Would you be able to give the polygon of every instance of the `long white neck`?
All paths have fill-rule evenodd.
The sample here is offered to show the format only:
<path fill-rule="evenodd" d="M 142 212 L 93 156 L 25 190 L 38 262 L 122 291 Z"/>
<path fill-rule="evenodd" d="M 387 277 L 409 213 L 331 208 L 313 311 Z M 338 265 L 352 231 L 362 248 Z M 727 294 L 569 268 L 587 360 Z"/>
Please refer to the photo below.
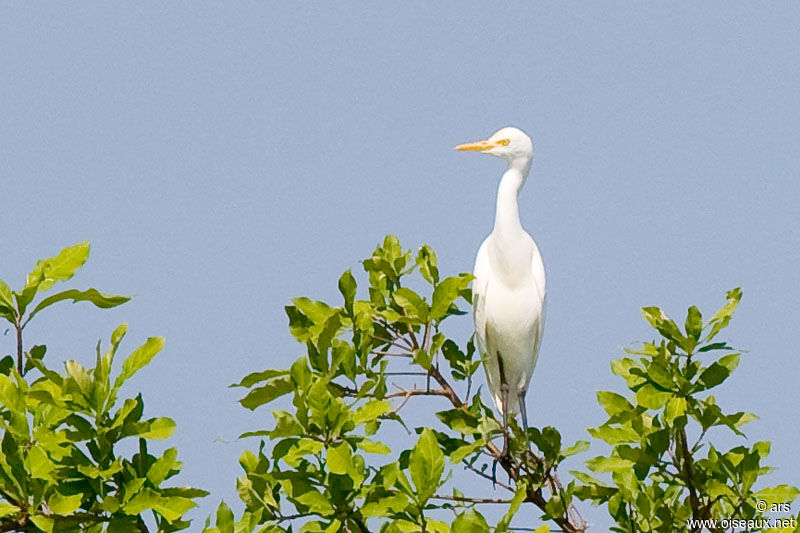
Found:
<path fill-rule="evenodd" d="M 511 161 L 508 168 L 502 178 L 498 189 L 494 229 L 492 235 L 492 243 L 489 253 L 491 261 L 495 270 L 504 284 L 510 287 L 514 287 L 530 273 L 533 249 L 531 240 L 521 225 L 518 206 L 518 193 L 525 181 L 530 167 L 530 159 L 523 161 L 516 159 Z"/>
<path fill-rule="evenodd" d="M 499 184 L 497 196 L 494 235 L 501 240 L 512 240 L 524 231 L 520 222 L 518 204 L 518 194 L 528 175 L 531 163 L 530 158 L 521 159 L 515 157 L 510 163 Z"/>

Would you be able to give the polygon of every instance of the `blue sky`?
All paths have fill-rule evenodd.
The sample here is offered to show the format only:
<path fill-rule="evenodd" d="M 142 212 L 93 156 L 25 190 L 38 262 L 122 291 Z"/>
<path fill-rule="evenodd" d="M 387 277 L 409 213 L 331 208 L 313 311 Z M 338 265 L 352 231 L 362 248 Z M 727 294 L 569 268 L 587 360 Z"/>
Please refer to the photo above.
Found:
<path fill-rule="evenodd" d="M 226 387 L 251 371 L 289 365 L 302 351 L 289 336 L 282 307 L 294 296 L 335 299 L 338 275 L 368 254 L 385 233 L 396 233 L 407 247 L 428 243 L 437 250 L 443 272 L 469 271 L 479 244 L 491 229 L 500 161 L 452 151 L 454 144 L 483 138 L 505 124 L 527 130 L 536 147 L 535 163 L 520 199 L 522 221 L 540 246 L 548 273 L 548 326 L 528 402 L 532 424 L 555 425 L 569 441 L 587 437 L 583 429 L 604 421 L 595 390 L 622 390 L 608 363 L 633 341 L 653 338 L 638 311 L 642 305 L 660 305 L 678 317 L 693 303 L 710 312 L 722 303 L 725 290 L 741 284 L 745 296 L 727 338 L 749 352 L 717 400 L 731 410 L 752 410 L 762 417 L 746 431 L 751 440 L 773 440 L 771 484 L 800 481 L 795 432 L 800 425 L 797 353 L 800 246 L 800 98 L 800 3 L 680 2 L 635 5 L 600 1 L 560 3 L 445 2 L 412 7 L 399 3 L 265 3 L 7 4 L 0 19 L 0 218 L 3 230 L 0 278 L 18 285 L 35 261 L 77 241 L 92 241 L 92 258 L 73 285 L 136 296 L 131 303 L 106 313 L 83 305 L 44 313 L 29 327 L 28 339 L 48 344 L 50 357 L 91 362 L 93 346 L 123 320 L 130 323 L 128 349 L 151 334 L 167 336 L 166 350 L 131 384 L 143 391 L 147 413 L 175 418 L 179 428 L 172 440 L 185 464 L 181 480 L 213 491 L 194 516 L 203 520 L 222 498 L 234 502 L 241 432 L 271 423 L 267 409 L 249 413 L 235 403 L 241 392 Z M 608 524 L 603 512 L 582 504 L 583 514 L 601 530 Z M 10 351 L 13 338 L 0 336 L 0 351 Z M 535 522 L 536 512 L 525 511 L 519 525 Z M 467 338 L 468 318 L 453 333 Z"/>

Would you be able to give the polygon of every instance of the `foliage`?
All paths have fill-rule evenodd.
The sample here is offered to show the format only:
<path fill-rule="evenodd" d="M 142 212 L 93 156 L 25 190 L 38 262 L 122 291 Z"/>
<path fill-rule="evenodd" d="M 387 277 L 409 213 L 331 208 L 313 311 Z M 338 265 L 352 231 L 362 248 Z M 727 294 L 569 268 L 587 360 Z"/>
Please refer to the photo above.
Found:
<path fill-rule="evenodd" d="M 555 522 L 562 531 L 581 531 L 585 526 L 571 504 L 575 485 L 561 486 L 556 467 L 567 456 L 587 448 L 587 442 L 563 448 L 560 434 L 553 428 L 531 428 L 529 438 L 536 451 L 530 450 L 520 427 L 512 426 L 511 456 L 503 456 L 495 440 L 502 437 L 502 426 L 492 409 L 484 404 L 472 381 L 481 364 L 471 341 L 463 347 L 445 335 L 441 325 L 451 317 L 465 314 L 460 305 L 471 300 L 469 273 L 441 279 L 433 249 L 424 245 L 415 256 L 390 235 L 362 264 L 370 280 L 363 299 L 358 298 L 355 277 L 347 270 L 338 281 L 342 299 L 338 306 L 299 297 L 286 310 L 292 335 L 305 346 L 305 353 L 288 369 L 271 369 L 251 374 L 236 385 L 250 390 L 240 403 L 253 410 L 288 394 L 292 411 L 274 410 L 275 425 L 244 435 L 269 438 L 269 449 L 263 440 L 257 450 L 243 452 L 240 462 L 245 474 L 237 480 L 238 492 L 247 509 L 237 522 L 225 503 L 218 511 L 214 527 L 207 526 L 208 532 L 289 531 L 293 520 L 300 520 L 302 532 L 366 531 L 401 532 L 491 531 L 488 523 L 477 507 L 483 504 L 505 504 L 507 514 L 491 529 L 508 532 L 513 517 L 522 504 L 532 503 L 540 508 L 543 520 Z M 386 424 L 414 425 L 403 414 L 404 405 L 420 397 L 439 407 L 436 428 L 414 427 L 415 436 L 405 449 L 392 449 L 381 439 Z M 504 498 L 487 498 L 444 487 L 454 467 L 465 468 L 481 479 L 485 492 L 495 484 L 506 494 Z M 491 474 L 495 461 L 501 466 L 508 484 Z M 410 289 L 414 284 L 426 287 L 422 292 Z"/>
<path fill-rule="evenodd" d="M 173 433 L 176 424 L 168 418 L 143 419 L 142 395 L 120 401 L 121 390 L 126 381 L 151 361 L 163 345 L 163 338 L 151 338 L 125 358 L 120 372 L 113 377 L 112 367 L 117 350 L 126 333 L 127 324 L 117 327 L 105 352 L 97 344 L 94 368 L 86 368 L 77 361 L 66 361 L 64 374 L 54 371 L 45 364 L 46 347 L 38 344 L 25 351 L 22 341 L 23 331 L 32 318 L 41 311 L 60 301 L 87 301 L 101 308 L 113 307 L 128 301 L 127 297 L 104 295 L 94 289 L 62 291 L 42 299 L 31 309 L 34 299 L 58 282 L 69 280 L 88 258 L 89 244 L 83 243 L 65 249 L 55 257 L 38 262 L 20 291 L 12 291 L 0 280 L 0 316 L 11 323 L 16 333 L 17 349 L 16 359 L 10 355 L 0 360 L 0 422 L 4 431 L 0 448 L 0 530 L 33 531 L 147 532 L 144 513 L 151 510 L 158 531 L 169 532 L 186 528 L 190 524 L 181 517 L 195 504 L 193 500 L 206 495 L 205 491 L 184 487 L 164 487 L 164 482 L 181 472 L 176 449 L 172 447 L 159 456 L 148 453 L 148 441 L 165 439 Z M 126 443 L 134 449 L 138 441 L 138 451 L 128 458 L 117 449 Z"/>
<path fill-rule="evenodd" d="M 758 509 L 758 502 L 791 503 L 799 493 L 796 488 L 785 485 L 759 490 L 754 489 L 757 479 L 771 470 L 762 464 L 770 450 L 770 442 L 756 442 L 752 446 L 740 445 L 724 452 L 708 440 L 710 430 L 721 428 L 743 438 L 742 426 L 757 417 L 747 412 L 726 413 L 708 391 L 722 384 L 737 367 L 741 354 L 716 337 L 728 324 L 741 299 L 741 289 L 728 291 L 726 304 L 705 323 L 697 307 L 689 307 L 683 330 L 658 307 L 643 307 L 643 315 L 661 337 L 627 353 L 632 356 L 612 361 L 611 371 L 624 379 L 629 390 L 629 397 L 608 391 L 599 391 L 597 398 L 609 417 L 604 424 L 588 432 L 611 446 L 610 455 L 596 457 L 586 463 L 592 472 L 610 474 L 610 484 L 582 472 L 573 473 L 583 484 L 575 490 L 578 496 L 605 505 L 616 523 L 615 531 L 653 531 L 657 532 L 700 531 L 700 522 L 691 527 L 687 520 L 723 520 L 733 517 L 743 520 L 763 518 L 765 508 Z M 708 521 L 707 530 L 720 531 L 728 528 L 710 526 Z"/>
<path fill-rule="evenodd" d="M 530 428 L 526 434 L 513 420 L 508 430 L 509 454 L 501 453 L 502 424 L 472 382 L 482 363 L 471 339 L 462 344 L 447 336 L 443 323 L 467 312 L 461 308 L 471 300 L 469 273 L 441 279 L 434 250 L 425 245 L 414 255 L 389 235 L 362 264 L 369 282 L 360 299 L 355 278 L 348 269 L 339 279 L 340 305 L 299 298 L 286 308 L 291 333 L 306 350 L 288 369 L 270 369 L 250 374 L 235 386 L 248 389 L 240 404 L 252 411 L 280 399 L 290 410 L 273 409 L 274 424 L 243 435 L 262 439 L 256 449 L 243 452 L 237 488 L 245 509 L 238 519 L 224 501 L 204 527 L 207 533 L 288 532 L 505 532 L 513 530 L 579 532 L 588 528 L 575 507 L 578 499 L 605 506 L 616 524 L 614 531 L 721 531 L 735 527 L 764 530 L 757 522 L 777 504 L 791 504 L 799 490 L 786 484 L 760 489 L 770 443 L 741 444 L 726 451 L 709 439 L 725 430 L 732 439 L 744 438 L 741 427 L 756 417 L 748 412 L 725 413 L 708 391 L 723 384 L 737 367 L 741 354 L 717 337 L 728 324 L 742 297 L 739 288 L 728 292 L 726 304 L 705 323 L 698 308 L 690 307 L 682 329 L 657 307 L 644 307 L 643 314 L 660 336 L 611 363 L 612 372 L 626 380 L 628 395 L 602 390 L 597 397 L 609 419 L 588 433 L 610 452 L 587 461 L 589 472 L 575 471 L 571 482 L 562 485 L 557 470 L 566 457 L 589 449 L 586 440 L 565 448 L 555 427 Z M 0 316 L 11 324 L 16 335 L 17 353 L 0 359 L 0 531 L 63 531 L 116 532 L 177 531 L 190 526 L 184 515 L 206 491 L 164 484 L 182 470 L 175 447 L 156 455 L 148 451 L 148 441 L 167 439 L 176 427 L 170 418 L 145 418 L 142 395 L 121 399 L 122 386 L 163 348 L 163 338 L 150 338 L 126 357 L 116 373 L 113 362 L 128 326 L 116 328 L 105 351 L 97 344 L 94 369 L 68 360 L 62 373 L 45 365 L 45 346 L 24 347 L 23 334 L 32 317 L 60 301 L 87 301 L 102 309 L 119 305 L 129 298 L 70 288 L 42 298 L 57 282 L 69 280 L 88 258 L 89 244 L 83 242 L 37 264 L 19 292 L 0 280 Z M 432 428 L 413 423 L 403 407 L 422 397 L 436 410 Z M 537 529 L 511 524 L 522 505 L 537 507 L 543 524 Z M 384 441 L 392 423 L 406 430 L 411 438 L 390 448 Z M 468 491 L 449 482 L 456 467 L 477 478 Z M 502 517 L 489 524 L 486 506 L 502 509 Z M 502 497 L 482 497 L 490 487 L 499 488 Z M 800 531 L 796 525 L 767 531 Z"/>

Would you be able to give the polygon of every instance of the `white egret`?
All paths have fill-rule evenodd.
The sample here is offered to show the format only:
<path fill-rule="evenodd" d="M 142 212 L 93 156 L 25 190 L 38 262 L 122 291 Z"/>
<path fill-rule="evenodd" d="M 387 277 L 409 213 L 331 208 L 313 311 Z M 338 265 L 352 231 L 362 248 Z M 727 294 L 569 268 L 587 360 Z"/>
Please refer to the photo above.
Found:
<path fill-rule="evenodd" d="M 519 129 L 507 127 L 498 131 L 486 140 L 457 146 L 456 150 L 475 150 L 505 159 L 509 165 L 501 179 L 497 194 L 495 219 L 493 231 L 482 243 L 475 260 L 473 288 L 473 309 L 477 343 L 486 371 L 489 388 L 498 409 L 503 416 L 504 428 L 504 455 L 507 451 L 508 442 L 507 427 L 509 418 L 520 412 L 527 437 L 527 419 L 525 396 L 536 364 L 544 326 L 545 272 L 540 253 L 534 241 L 521 225 L 518 207 L 518 194 L 528 175 L 533 157 L 533 146 L 529 137 Z"/>

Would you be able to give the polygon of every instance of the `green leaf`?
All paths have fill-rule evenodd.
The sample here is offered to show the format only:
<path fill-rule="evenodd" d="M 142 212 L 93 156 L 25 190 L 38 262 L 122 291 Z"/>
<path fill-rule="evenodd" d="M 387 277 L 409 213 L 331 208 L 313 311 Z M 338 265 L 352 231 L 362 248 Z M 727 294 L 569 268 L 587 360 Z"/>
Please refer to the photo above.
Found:
<path fill-rule="evenodd" d="M 220 533 L 234 533 L 234 516 L 232 511 L 226 503 L 223 500 L 220 504 L 216 513 L 216 526 Z"/>
<path fill-rule="evenodd" d="M 536 428 L 529 428 L 528 435 L 529 438 L 545 456 L 545 458 L 551 461 L 557 460 L 561 450 L 561 435 L 556 429 L 550 426 L 546 426 L 540 430 Z"/>
<path fill-rule="evenodd" d="M 739 365 L 740 354 L 735 353 L 722 357 L 719 361 L 715 362 L 702 372 L 698 380 L 702 387 L 700 390 L 706 390 L 720 384 L 726 380 L 734 369 Z"/>
<path fill-rule="evenodd" d="M 635 464 L 631 461 L 617 457 L 604 457 L 600 456 L 588 461 L 586 463 L 590 470 L 597 472 L 621 472 L 630 470 L 633 466 Z"/>
<path fill-rule="evenodd" d="M 757 420 L 758 418 L 754 413 L 740 412 L 734 415 L 731 415 L 731 418 L 738 416 L 738 420 L 735 422 L 735 426 L 738 428 L 754 420 Z"/>
<path fill-rule="evenodd" d="M 25 460 L 25 465 L 32 478 L 51 480 L 51 474 L 54 469 L 54 465 L 41 446 L 37 444 L 30 449 Z"/>
<path fill-rule="evenodd" d="M 527 486 L 524 481 L 520 481 L 517 485 L 515 492 L 508 510 L 501 520 L 499 521 L 495 530 L 496 533 L 507 532 L 511 521 L 518 511 L 522 503 L 525 499 L 527 495 Z"/>
<path fill-rule="evenodd" d="M 328 498 L 326 498 L 318 489 L 311 488 L 311 489 L 292 499 L 297 502 L 308 507 L 311 512 L 325 516 L 330 514 L 334 511 Z"/>
<path fill-rule="evenodd" d="M 122 432 L 123 436 L 135 436 L 147 439 L 162 440 L 168 438 L 174 433 L 176 426 L 175 422 L 169 418 L 164 417 L 160 417 L 145 421 L 126 424 L 123 425 Z"/>
<path fill-rule="evenodd" d="M 430 313 L 433 320 L 439 320 L 445 316 L 453 303 L 458 298 L 460 291 L 466 288 L 474 276 L 465 274 L 455 277 L 449 277 L 443 280 L 436 287 L 433 292 L 431 309 Z"/>
<path fill-rule="evenodd" d="M 38 528 L 46 533 L 52 533 L 54 525 L 54 519 L 49 517 L 38 514 L 34 514 L 29 517 L 30 521 Z"/>
<path fill-rule="evenodd" d="M 487 444 L 483 438 L 478 440 L 461 446 L 452 451 L 449 455 L 450 462 L 454 464 L 459 463 L 467 457 L 477 452 Z"/>
<path fill-rule="evenodd" d="M 14 367 L 15 363 L 14 358 L 8 355 L 0 359 L 0 374 L 8 376 L 10 372 L 10 370 Z"/>
<path fill-rule="evenodd" d="M 622 358 L 612 361 L 611 368 L 612 373 L 621 377 L 626 380 L 628 387 L 632 389 L 647 380 L 642 377 L 633 373 L 633 371 L 638 369 L 641 370 L 641 365 L 635 361 L 629 358 Z"/>
<path fill-rule="evenodd" d="M 130 300 L 130 297 L 105 295 L 93 288 L 83 291 L 75 289 L 66 290 L 55 294 L 44 299 L 38 304 L 30 314 L 27 320 L 28 322 L 40 311 L 58 302 L 65 300 L 71 300 L 75 303 L 83 301 L 87 301 L 93 303 L 96 307 L 105 309 L 118 306 Z"/>
<path fill-rule="evenodd" d="M 795 500 L 800 493 L 800 491 L 795 487 L 783 484 L 778 486 L 764 489 L 754 494 L 757 499 L 765 501 L 769 504 L 780 503 L 790 504 Z"/>
<path fill-rule="evenodd" d="M 658 307 L 642 307 L 642 313 L 646 320 L 662 335 L 666 338 L 682 346 L 686 340 L 677 325 Z"/>
<path fill-rule="evenodd" d="M 437 418 L 450 428 L 463 434 L 468 435 L 474 434 L 479 432 L 478 427 L 480 423 L 480 419 L 472 414 L 461 409 L 450 409 L 452 410 L 441 411 L 436 413 Z"/>
<path fill-rule="evenodd" d="M 391 453 L 391 449 L 385 444 L 381 442 L 377 442 L 366 438 L 361 438 L 357 443 L 357 447 L 367 453 L 378 454 L 387 454 Z"/>
<path fill-rule="evenodd" d="M 699 384 L 702 386 L 700 390 L 708 389 L 720 384 L 730 375 L 729 371 L 724 367 L 716 362 L 703 371 L 699 378 Z"/>
<path fill-rule="evenodd" d="M 686 411 L 686 399 L 682 397 L 672 397 L 667 402 L 664 414 L 665 421 L 669 424 L 673 423 L 675 419 L 683 415 Z"/>
<path fill-rule="evenodd" d="M 122 507 L 126 514 L 137 515 L 148 509 L 151 509 L 161 515 L 170 523 L 178 519 L 196 504 L 187 498 L 177 496 L 163 497 L 153 490 L 149 488 L 143 488 L 134 498 Z"/>
<path fill-rule="evenodd" d="M 419 501 L 426 502 L 439 486 L 444 469 L 444 456 L 432 431 L 426 427 L 421 434 L 409 457 L 409 468 L 412 480 L 417 490 Z"/>
<path fill-rule="evenodd" d="M 294 385 L 290 376 L 284 376 L 270 381 L 264 385 L 253 389 L 240 401 L 241 405 L 248 409 L 253 410 L 260 406 L 270 402 L 277 398 L 294 390 Z"/>
<path fill-rule="evenodd" d="M 127 333 L 128 325 L 127 323 L 122 323 L 112 332 L 111 341 L 112 346 L 115 351 Z"/>
<path fill-rule="evenodd" d="M 164 452 L 163 456 L 155 461 L 150 467 L 147 473 L 147 478 L 156 488 L 169 477 L 170 472 L 180 470 L 181 465 L 177 460 L 177 448 L 169 448 Z"/>
<path fill-rule="evenodd" d="M 306 317 L 314 324 L 323 324 L 331 315 L 331 314 L 336 311 L 324 302 L 318 301 L 314 301 L 304 297 L 301 297 L 292 299 L 292 302 L 302 313 Z"/>
<path fill-rule="evenodd" d="M 354 469 L 352 452 L 349 445 L 345 443 L 340 444 L 327 449 L 327 460 L 326 464 L 329 471 L 335 474 L 348 475 L 352 477 Z"/>
<path fill-rule="evenodd" d="M 323 430 L 332 426 L 347 409 L 340 398 L 334 398 L 328 388 L 327 381 L 323 380 L 318 380 L 310 387 L 308 395 L 308 403 L 311 413 L 311 420 L 318 428 Z"/>
<path fill-rule="evenodd" d="M 327 372 L 329 368 L 329 363 L 327 355 L 329 349 L 341 325 L 341 319 L 339 313 L 332 313 L 326 320 L 323 327 L 318 336 L 316 345 L 318 353 L 309 352 L 311 366 L 316 370 Z"/>
<path fill-rule="evenodd" d="M 48 501 L 48 505 L 53 513 L 60 515 L 69 515 L 79 508 L 83 497 L 82 493 L 66 496 L 56 491 L 51 496 Z"/>
<path fill-rule="evenodd" d="M 282 370 L 271 369 L 263 371 L 250 373 L 238 383 L 230 386 L 233 387 L 244 387 L 248 388 L 259 382 L 266 381 L 276 377 L 289 375 L 289 370 Z"/>
<path fill-rule="evenodd" d="M 0 519 L 10 515 L 18 513 L 22 510 L 21 509 L 11 504 L 3 502 L 0 502 Z"/>
<path fill-rule="evenodd" d="M 312 374 L 308 364 L 308 358 L 304 356 L 297 359 L 291 366 L 290 371 L 290 375 L 294 385 L 297 390 L 304 390 L 311 384 L 312 378 Z"/>
<path fill-rule="evenodd" d="M 357 425 L 363 424 L 377 419 L 381 416 L 390 412 L 392 408 L 391 402 L 387 400 L 381 400 L 373 399 L 359 407 L 353 412 L 352 417 L 353 422 Z"/>
<path fill-rule="evenodd" d="M 639 389 L 636 393 L 636 398 L 639 405 L 651 409 L 660 409 L 667 401 L 671 397 L 671 393 L 661 391 L 649 383 Z"/>
<path fill-rule="evenodd" d="M 299 342 L 303 343 L 309 340 L 309 329 L 313 326 L 313 322 L 295 306 L 285 306 L 284 308 L 288 318 L 289 318 L 289 326 L 290 332 Z"/>
<path fill-rule="evenodd" d="M 111 387 L 109 379 L 112 366 L 116 352 L 122 340 L 126 334 L 128 326 L 127 323 L 122 323 L 112 332 L 111 339 L 111 346 L 101 358 L 99 355 L 99 345 L 97 363 L 93 375 L 95 386 L 94 394 L 95 398 L 95 405 L 102 406 L 108 399 Z"/>
<path fill-rule="evenodd" d="M 725 304 L 709 321 L 705 326 L 711 328 L 709 332 L 703 340 L 703 342 L 707 342 L 714 338 L 721 330 L 727 326 L 734 313 L 737 308 L 742 296 L 742 289 L 737 287 L 727 292 L 726 296 L 727 300 Z"/>
<path fill-rule="evenodd" d="M 25 413 L 25 403 L 23 394 L 15 381 L 7 376 L 0 374 L 0 404 L 11 410 L 13 412 L 18 412 Z"/>
<path fill-rule="evenodd" d="M 731 373 L 737 368 L 740 360 L 740 353 L 734 353 L 723 357 L 719 359 L 718 363 L 722 366 L 726 368 Z"/>
<path fill-rule="evenodd" d="M 590 442 L 583 440 L 579 440 L 573 445 L 567 448 L 561 450 L 561 457 L 565 458 L 588 450 L 590 446 Z"/>
<path fill-rule="evenodd" d="M 138 421 L 141 417 L 143 412 L 143 401 L 140 393 L 135 399 L 126 399 L 123 403 L 122 407 L 115 413 L 113 422 L 110 428 L 114 428 L 124 424 Z M 86 434 L 91 434 L 91 425 L 86 424 L 89 427 L 82 427 L 78 430 Z"/>
<path fill-rule="evenodd" d="M 427 350 L 420 348 L 414 350 L 412 354 L 412 358 L 413 362 L 419 365 L 426 370 L 430 370 L 432 362 L 431 357 Z"/>
<path fill-rule="evenodd" d="M 138 371 L 149 363 L 158 352 L 163 348 L 164 342 L 164 337 L 150 337 L 144 344 L 132 352 L 126 359 L 123 364 L 122 371 L 115 381 L 114 388 L 116 390 L 120 388 L 122 384 L 134 375 Z"/>
<path fill-rule="evenodd" d="M 424 322 L 428 320 L 429 312 L 428 306 L 422 298 L 415 292 L 407 288 L 399 288 L 392 294 L 395 301 L 403 310 L 404 314 L 408 317 L 417 321 Z"/>
<path fill-rule="evenodd" d="M 293 436 L 298 436 L 303 434 L 304 430 L 302 426 L 299 422 L 296 417 L 282 410 L 275 410 L 271 413 L 276 420 L 276 425 L 273 430 L 263 433 L 274 439 Z M 244 434 L 241 436 L 245 436 L 248 434 Z"/>
<path fill-rule="evenodd" d="M 676 388 L 675 382 L 671 373 L 666 367 L 655 361 L 651 361 L 647 366 L 647 375 L 650 380 L 661 388 L 668 390 L 675 390 Z"/>
<path fill-rule="evenodd" d="M 696 341 L 700 339 L 703 327 L 702 314 L 696 306 L 691 306 L 688 310 L 685 325 L 685 330 L 688 335 Z"/>
<path fill-rule="evenodd" d="M 88 258 L 91 244 L 87 241 L 63 249 L 57 256 L 43 260 L 37 262 L 33 270 L 28 276 L 25 289 L 35 287 L 39 292 L 48 290 L 55 282 L 68 280 L 74 275 L 75 271 L 83 265 Z"/>
<path fill-rule="evenodd" d="M 435 253 L 429 245 L 423 245 L 419 250 L 416 260 L 416 263 L 420 270 L 420 272 L 424 279 L 433 285 L 437 285 L 439 278 L 439 274 L 437 264 L 437 258 Z"/>
<path fill-rule="evenodd" d="M 339 280 L 338 285 L 340 291 L 343 296 L 346 310 L 349 316 L 353 316 L 353 305 L 356 293 L 356 289 L 357 287 L 355 279 L 349 269 L 343 273 Z"/>
<path fill-rule="evenodd" d="M 80 390 L 87 398 L 90 396 L 93 384 L 92 379 L 88 372 L 78 361 L 69 360 L 65 362 L 66 372 L 77 384 Z"/>
<path fill-rule="evenodd" d="M 374 501 L 368 501 L 361 509 L 361 513 L 366 517 L 387 517 L 394 513 L 403 511 L 408 507 L 409 503 L 408 496 L 402 493 L 397 493 L 387 496 L 383 496 Z"/>
<path fill-rule="evenodd" d="M 489 526 L 484 517 L 474 509 L 470 509 L 457 516 L 452 525 L 452 531 L 460 533 L 489 533 L 490 531 Z"/>
<path fill-rule="evenodd" d="M 633 409 L 633 406 L 628 402 L 626 398 L 616 393 L 608 391 L 599 391 L 597 394 L 598 403 L 603 407 L 607 414 L 611 417 L 627 412 Z"/>
<path fill-rule="evenodd" d="M 277 459 L 282 458 L 286 463 L 296 469 L 305 457 L 316 454 L 323 450 L 324 446 L 322 442 L 308 438 L 302 438 L 300 439 L 287 439 L 278 443 L 273 450 L 273 457 Z"/>
<path fill-rule="evenodd" d="M 10 322 L 14 322 L 17 315 L 12 293 L 8 286 L 4 281 L 0 280 L 0 315 L 6 318 Z"/>
<path fill-rule="evenodd" d="M 616 427 L 607 425 L 603 425 L 596 428 L 591 428 L 587 430 L 589 434 L 610 444 L 614 445 L 624 443 L 636 443 L 640 441 L 640 436 L 628 423 L 620 427 Z"/>

